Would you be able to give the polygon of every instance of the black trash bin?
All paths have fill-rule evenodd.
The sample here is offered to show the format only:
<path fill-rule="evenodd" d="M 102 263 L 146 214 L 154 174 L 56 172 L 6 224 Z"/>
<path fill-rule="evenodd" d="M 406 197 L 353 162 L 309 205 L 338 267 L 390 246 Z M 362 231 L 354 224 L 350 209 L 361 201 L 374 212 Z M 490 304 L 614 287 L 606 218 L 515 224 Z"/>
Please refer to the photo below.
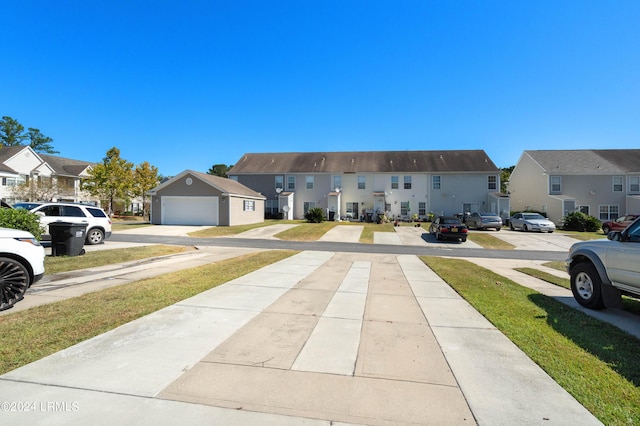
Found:
<path fill-rule="evenodd" d="M 76 256 L 81 255 L 85 252 L 83 248 L 86 235 L 86 230 L 87 224 L 79 224 L 67 222 L 53 222 L 49 224 L 49 230 L 51 237 L 51 242 L 52 256 Z"/>

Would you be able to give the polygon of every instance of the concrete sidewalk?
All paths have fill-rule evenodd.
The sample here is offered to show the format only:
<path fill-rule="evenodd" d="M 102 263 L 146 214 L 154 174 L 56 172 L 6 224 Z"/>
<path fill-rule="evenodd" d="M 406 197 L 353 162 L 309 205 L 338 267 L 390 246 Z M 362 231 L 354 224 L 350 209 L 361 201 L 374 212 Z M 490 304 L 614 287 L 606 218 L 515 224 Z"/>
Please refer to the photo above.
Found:
<path fill-rule="evenodd" d="M 600 424 L 597 420 L 415 256 L 318 252 L 303 252 L 1 376 L 0 399 L 16 406 L 16 410 L 3 410 L 3 422 L 14 425 L 53 424 L 268 424 L 296 424 L 326 425 L 342 423 L 381 425 L 416 424 Z"/>

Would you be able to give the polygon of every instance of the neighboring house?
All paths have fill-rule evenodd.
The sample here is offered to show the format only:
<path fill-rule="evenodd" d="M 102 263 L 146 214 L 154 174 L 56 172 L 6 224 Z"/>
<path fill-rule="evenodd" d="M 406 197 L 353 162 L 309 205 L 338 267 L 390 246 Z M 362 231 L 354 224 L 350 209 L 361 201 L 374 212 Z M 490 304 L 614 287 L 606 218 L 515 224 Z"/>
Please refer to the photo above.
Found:
<path fill-rule="evenodd" d="M 264 196 L 233 180 L 190 170 L 187 170 L 166 181 L 147 193 L 151 196 L 150 208 L 151 216 L 151 223 L 163 225 L 199 225 L 226 226 L 259 223 L 264 221 Z"/>
<path fill-rule="evenodd" d="M 94 163 L 87 162 L 37 153 L 28 146 L 11 146 L 7 147 L 0 147 L 0 198 L 11 204 L 23 201 L 51 201 L 84 202 L 98 205 L 100 201 L 80 189 L 82 180 L 90 176 L 88 172 Z M 26 193 L 18 193 L 13 189 L 19 184 L 29 183 Z"/>
<path fill-rule="evenodd" d="M 640 213 L 640 150 L 615 150 L 535 150 L 523 152 L 509 180 L 508 187 L 511 199 L 511 206 L 514 211 L 535 210 L 545 212 L 550 219 L 560 226 L 565 214 L 575 211 L 580 211 L 604 221 L 614 219 L 621 215 Z"/>
<path fill-rule="evenodd" d="M 228 173 L 229 177 L 266 196 L 265 217 L 283 217 L 289 219 L 302 219 L 310 208 L 322 208 L 330 219 L 374 220 L 381 214 L 407 220 L 415 215 L 424 219 L 431 213 L 438 215 L 478 211 L 494 212 L 509 217 L 509 198 L 500 192 L 500 171 L 483 150 L 454 150 L 449 151 L 318 152 L 302 153 L 249 153 L 240 158 Z"/>

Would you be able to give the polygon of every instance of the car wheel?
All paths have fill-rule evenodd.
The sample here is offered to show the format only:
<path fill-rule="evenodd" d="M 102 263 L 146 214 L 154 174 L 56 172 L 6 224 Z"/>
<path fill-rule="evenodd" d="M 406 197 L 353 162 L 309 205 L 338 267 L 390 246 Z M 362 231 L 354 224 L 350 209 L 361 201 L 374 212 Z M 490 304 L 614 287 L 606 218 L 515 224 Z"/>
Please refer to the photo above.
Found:
<path fill-rule="evenodd" d="M 90 245 L 94 245 L 102 243 L 104 240 L 104 234 L 102 230 L 95 228 L 92 229 L 88 231 L 86 238 L 86 244 Z"/>
<path fill-rule="evenodd" d="M 460 241 L 464 243 L 465 242 L 467 241 L 467 238 L 461 238 Z"/>
<path fill-rule="evenodd" d="M 510 230 L 512 231 L 516 230 L 515 229 L 512 223 L 510 223 L 509 227 L 510 225 Z"/>
<path fill-rule="evenodd" d="M 582 262 L 575 266 L 572 270 L 570 279 L 572 292 L 577 302 L 583 306 L 592 309 L 602 309 L 604 306 L 602 296 L 602 281 L 593 264 L 586 262 Z"/>
<path fill-rule="evenodd" d="M 10 258 L 0 257 L 0 311 L 12 308 L 14 304 L 23 299 L 24 295 L 30 284 L 30 277 L 28 271 L 22 263 Z"/>
<path fill-rule="evenodd" d="M 524 232 L 527 232 L 529 230 L 527 225 L 525 223 L 522 228 L 523 233 Z"/>
<path fill-rule="evenodd" d="M 497 226 L 496 231 L 500 231 L 501 229 L 502 228 L 498 227 Z"/>
<path fill-rule="evenodd" d="M 606 225 L 602 227 L 603 231 L 603 232 L 606 236 L 611 230 L 609 226 Z"/>

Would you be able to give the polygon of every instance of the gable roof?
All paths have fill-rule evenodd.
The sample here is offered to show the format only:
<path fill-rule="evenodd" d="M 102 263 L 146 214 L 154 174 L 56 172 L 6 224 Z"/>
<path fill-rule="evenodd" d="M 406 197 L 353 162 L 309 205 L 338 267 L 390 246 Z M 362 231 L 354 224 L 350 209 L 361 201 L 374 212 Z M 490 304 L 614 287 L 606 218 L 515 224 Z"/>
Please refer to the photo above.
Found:
<path fill-rule="evenodd" d="M 71 159 L 44 154 L 39 154 L 43 161 L 47 163 L 54 171 L 56 175 L 65 176 L 78 176 L 88 168 L 94 165 L 95 163 Z"/>
<path fill-rule="evenodd" d="M 443 151 L 382 151 L 360 152 L 318 152 L 296 153 L 247 153 L 234 165 L 228 174 L 261 173 L 347 173 L 364 172 L 375 173 L 462 172 L 499 172 L 499 170 L 483 150 L 448 150 Z"/>
<path fill-rule="evenodd" d="M 626 149 L 620 150 L 533 150 L 525 152 L 547 172 L 551 174 L 621 174 L 633 172 L 640 172 L 640 150 Z"/>
<path fill-rule="evenodd" d="M 185 171 L 166 181 L 149 191 L 150 193 L 154 193 L 172 184 L 186 175 L 189 174 L 199 179 L 220 191 L 221 192 L 234 196 L 241 196 L 265 199 L 266 197 L 259 193 L 234 180 L 204 173 L 191 170 L 185 170 Z"/>

